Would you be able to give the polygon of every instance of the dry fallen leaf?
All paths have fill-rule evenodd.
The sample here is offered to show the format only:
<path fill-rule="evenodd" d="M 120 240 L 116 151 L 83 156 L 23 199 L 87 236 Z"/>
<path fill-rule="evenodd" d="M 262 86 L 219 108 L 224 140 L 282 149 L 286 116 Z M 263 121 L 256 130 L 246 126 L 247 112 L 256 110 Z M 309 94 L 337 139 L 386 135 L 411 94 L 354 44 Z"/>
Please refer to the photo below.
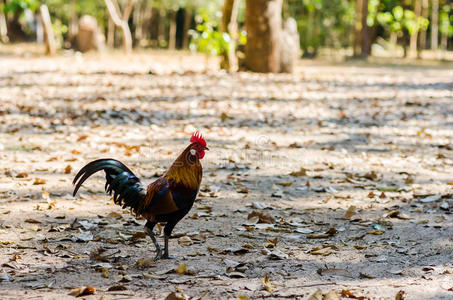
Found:
<path fill-rule="evenodd" d="M 354 206 L 349 206 L 349 207 L 345 213 L 344 217 L 345 219 L 349 219 L 354 215 L 356 214 L 356 207 Z"/>
<path fill-rule="evenodd" d="M 277 289 L 277 286 L 271 283 L 269 277 L 266 275 L 263 279 L 263 285 L 265 290 L 269 292 L 271 292 Z"/>
<path fill-rule="evenodd" d="M 193 243 L 192 239 L 188 236 L 183 236 L 178 239 L 178 244 L 186 246 L 192 245 Z"/>
<path fill-rule="evenodd" d="M 95 294 L 95 290 L 94 288 L 90 286 L 85 286 L 87 287 L 76 288 L 71 290 L 69 294 L 69 295 L 77 297 L 83 297 L 81 296 L 91 295 Z"/>
<path fill-rule="evenodd" d="M 291 186 L 293 182 L 278 182 L 275 184 L 282 186 L 287 187 Z"/>
<path fill-rule="evenodd" d="M 307 300 L 323 300 L 323 294 L 321 290 L 322 289 L 318 289 L 315 293 L 310 296 Z"/>
<path fill-rule="evenodd" d="M 321 248 L 317 247 L 311 250 L 310 249 L 310 253 L 314 255 L 319 255 L 326 256 L 332 254 L 333 252 L 331 247 L 327 247 Z"/>
<path fill-rule="evenodd" d="M 348 290 L 343 289 L 341 292 L 341 296 L 347 298 L 362 300 L 365 300 L 366 298 L 367 297 L 361 296 L 357 296 L 350 291 Z"/>
<path fill-rule="evenodd" d="M 66 174 L 70 174 L 72 170 L 72 169 L 71 165 L 67 165 L 64 170 L 65 175 Z"/>
<path fill-rule="evenodd" d="M 337 291 L 332 290 L 330 291 L 326 294 L 324 296 L 323 300 L 340 300 L 340 298 L 336 292 Z"/>
<path fill-rule="evenodd" d="M 166 300 L 184 300 L 189 299 L 181 292 L 171 292 L 170 295 L 169 293 L 165 299 Z"/>
<path fill-rule="evenodd" d="M 181 275 L 185 274 L 186 275 L 193 275 L 199 272 L 197 271 L 199 270 L 192 269 L 188 269 L 186 263 L 181 263 L 179 266 L 174 269 L 174 272 Z"/>
<path fill-rule="evenodd" d="M 402 300 L 406 299 L 406 292 L 402 290 L 401 290 L 396 294 L 395 299 L 396 300 Z"/>
<path fill-rule="evenodd" d="M 16 176 L 16 178 L 24 178 L 28 177 L 28 173 L 24 172 L 20 172 L 22 173 L 18 173 Z"/>
<path fill-rule="evenodd" d="M 334 235 L 338 232 L 334 226 L 324 233 L 316 234 L 309 234 L 308 233 L 307 238 L 314 239 L 319 239 L 326 238 L 330 237 Z"/>
<path fill-rule="evenodd" d="M 250 221 L 250 220 L 254 220 L 254 218 L 258 217 L 258 222 L 261 223 L 271 224 L 275 222 L 275 219 L 271 216 L 268 214 L 263 214 L 262 212 L 256 211 L 254 211 L 248 215 L 247 219 Z M 247 225 L 249 225 L 248 223 Z"/>
<path fill-rule="evenodd" d="M 33 181 L 33 185 L 42 185 L 46 183 L 46 180 L 44 179 L 39 178 L 35 178 L 34 183 Z"/>
<path fill-rule="evenodd" d="M 34 219 L 28 218 L 30 219 L 26 219 L 25 222 L 27 223 L 36 224 L 40 224 L 41 222 L 41 221 Z"/>
<path fill-rule="evenodd" d="M 115 285 L 110 287 L 106 290 L 109 291 L 123 291 L 128 290 L 126 289 L 128 288 L 123 285 Z"/>
<path fill-rule="evenodd" d="M 307 176 L 307 169 L 306 169 L 302 167 L 301 167 L 299 171 L 295 171 L 290 173 L 290 175 L 296 177 Z"/>

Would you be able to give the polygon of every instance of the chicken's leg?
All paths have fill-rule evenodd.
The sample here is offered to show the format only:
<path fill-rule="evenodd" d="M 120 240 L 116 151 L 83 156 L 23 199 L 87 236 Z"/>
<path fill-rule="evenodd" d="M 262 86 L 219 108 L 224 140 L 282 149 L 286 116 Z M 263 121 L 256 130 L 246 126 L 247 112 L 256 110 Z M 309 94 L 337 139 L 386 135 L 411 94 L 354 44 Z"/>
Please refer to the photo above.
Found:
<path fill-rule="evenodd" d="M 169 239 L 171 235 L 172 231 L 174 227 L 180 219 L 176 219 L 178 220 L 174 220 L 167 222 L 167 223 L 164 229 L 164 252 L 162 258 L 168 259 L 172 259 L 176 258 L 172 256 L 169 256 L 169 252 L 168 250 L 169 246 L 168 245 Z"/>
<path fill-rule="evenodd" d="M 157 240 L 153 231 L 153 229 L 156 224 L 156 222 L 152 222 L 148 221 L 147 222 L 144 229 L 145 233 L 151 238 L 154 245 L 155 245 L 156 251 L 156 255 L 154 259 L 155 260 L 162 258 L 162 251 L 160 246 L 157 241 Z"/>

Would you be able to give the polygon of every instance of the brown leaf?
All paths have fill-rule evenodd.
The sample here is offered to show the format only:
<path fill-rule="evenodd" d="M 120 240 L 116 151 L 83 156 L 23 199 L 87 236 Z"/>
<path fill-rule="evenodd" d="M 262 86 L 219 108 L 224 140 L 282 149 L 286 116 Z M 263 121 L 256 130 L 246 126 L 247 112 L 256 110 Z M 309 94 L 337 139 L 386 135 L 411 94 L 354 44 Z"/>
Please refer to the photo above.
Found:
<path fill-rule="evenodd" d="M 107 291 L 123 291 L 128 290 L 126 289 L 128 288 L 123 285 L 116 285 L 109 287 Z"/>
<path fill-rule="evenodd" d="M 142 258 L 138 259 L 136 264 L 138 268 L 139 267 L 143 267 L 147 268 L 155 265 L 156 263 L 153 258 Z"/>
<path fill-rule="evenodd" d="M 333 252 L 331 247 L 326 247 L 322 248 L 316 247 L 309 252 L 314 255 L 319 255 L 326 256 L 332 254 Z"/>
<path fill-rule="evenodd" d="M 375 276 L 360 272 L 359 275 L 360 278 L 372 279 L 376 278 Z"/>
<path fill-rule="evenodd" d="M 20 172 L 22 173 L 18 173 L 16 176 L 16 178 L 24 178 L 28 177 L 28 173 L 24 172 Z"/>
<path fill-rule="evenodd" d="M 294 171 L 289 174 L 290 175 L 296 177 L 308 176 L 307 175 L 307 169 L 306 169 L 302 167 L 301 167 L 299 171 Z"/>
<path fill-rule="evenodd" d="M 357 296 L 350 291 L 348 290 L 343 289 L 341 292 L 341 296 L 347 298 L 355 299 L 364 300 L 367 298 L 363 296 Z"/>
<path fill-rule="evenodd" d="M 395 210 L 391 210 L 391 211 L 384 215 L 384 217 L 389 218 L 397 218 L 403 220 L 408 220 L 412 219 L 412 218 L 404 214 L 400 213 L 400 211 L 396 209 Z"/>
<path fill-rule="evenodd" d="M 377 175 L 375 172 L 376 171 L 373 171 L 369 172 L 363 175 L 362 177 L 370 180 L 376 180 L 378 176 Z"/>
<path fill-rule="evenodd" d="M 340 300 L 340 298 L 336 292 L 337 291 L 332 290 L 330 291 L 326 294 L 324 296 L 323 300 Z"/>
<path fill-rule="evenodd" d="M 356 207 L 352 205 L 353 206 L 349 206 L 349 207 L 345 213 L 344 217 L 345 219 L 349 219 L 354 215 L 356 214 Z"/>
<path fill-rule="evenodd" d="M 44 179 L 39 178 L 35 178 L 35 182 L 34 180 L 33 185 L 42 185 L 46 183 L 46 180 Z"/>
<path fill-rule="evenodd" d="M 109 278 L 110 276 L 108 268 L 103 268 L 101 269 L 102 275 L 104 278 Z"/>
<path fill-rule="evenodd" d="M 377 235 L 381 235 L 386 232 L 383 230 L 377 230 L 373 231 L 367 232 L 367 234 Z"/>
<path fill-rule="evenodd" d="M 367 246 L 357 244 L 353 246 L 355 247 L 353 248 L 360 250 L 367 249 Z"/>
<path fill-rule="evenodd" d="M 66 174 L 70 174 L 72 170 L 72 169 L 71 165 L 67 165 L 64 170 L 65 175 Z"/>
<path fill-rule="evenodd" d="M 79 136 L 77 140 L 77 142 L 82 141 L 88 138 L 88 135 L 81 135 L 83 136 Z"/>
<path fill-rule="evenodd" d="M 174 269 L 174 270 L 176 273 L 181 275 L 186 273 L 187 271 L 187 267 L 186 263 L 181 263 L 179 266 Z"/>
<path fill-rule="evenodd" d="M 139 239 L 143 239 L 147 237 L 146 233 L 142 232 L 136 232 L 130 239 L 131 241 L 135 241 Z"/>
<path fill-rule="evenodd" d="M 91 295 L 95 294 L 95 290 L 94 288 L 90 286 L 85 286 L 87 287 L 76 288 L 71 290 L 69 294 L 70 295 L 77 297 L 83 297 L 81 296 Z"/>
<path fill-rule="evenodd" d="M 329 230 L 324 233 L 316 234 L 309 234 L 308 233 L 307 238 L 314 239 L 318 239 L 327 238 L 332 236 L 336 234 L 337 232 L 336 228 L 334 227 L 333 227 L 329 229 Z"/>
<path fill-rule="evenodd" d="M 307 300 L 323 300 L 323 295 L 321 289 L 318 289 L 315 293 L 310 296 Z"/>
<path fill-rule="evenodd" d="M 29 218 L 30 219 L 26 219 L 25 222 L 28 223 L 35 224 L 39 224 L 42 222 L 40 221 L 35 219 Z"/>
<path fill-rule="evenodd" d="M 406 292 L 405 292 L 402 290 L 401 290 L 396 294 L 395 299 L 396 300 L 402 300 L 406 299 Z"/>
<path fill-rule="evenodd" d="M 287 187 L 291 186 L 293 182 L 278 182 L 275 184 L 282 186 Z"/>
<path fill-rule="evenodd" d="M 165 300 L 186 300 L 187 298 L 182 292 L 178 292 L 178 293 L 173 292 L 166 296 Z"/>
<path fill-rule="evenodd" d="M 277 290 L 277 286 L 271 283 L 269 277 L 266 275 L 263 280 L 263 285 L 265 290 L 269 292 L 271 292 L 275 290 L 276 288 Z"/>
<path fill-rule="evenodd" d="M 178 239 L 178 244 L 181 245 L 188 246 L 193 244 L 193 243 L 192 239 L 188 236 L 183 236 Z"/>
<path fill-rule="evenodd" d="M 275 219 L 271 216 L 268 214 L 263 214 L 262 212 L 256 211 L 254 211 L 248 215 L 247 219 L 250 220 L 255 217 L 258 217 L 259 221 L 259 223 L 262 223 L 271 224 L 275 222 Z"/>

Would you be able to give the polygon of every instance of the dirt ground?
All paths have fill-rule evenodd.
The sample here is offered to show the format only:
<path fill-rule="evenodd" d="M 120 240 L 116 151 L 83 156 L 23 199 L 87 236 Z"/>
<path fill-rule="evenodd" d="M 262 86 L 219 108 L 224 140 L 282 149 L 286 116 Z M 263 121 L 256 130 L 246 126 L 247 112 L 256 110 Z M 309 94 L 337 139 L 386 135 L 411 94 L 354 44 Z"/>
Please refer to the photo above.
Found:
<path fill-rule="evenodd" d="M 30 55 L 3 55 L 0 59 L 0 299 L 72 299 L 87 285 L 95 289 L 95 294 L 82 297 L 86 299 L 165 299 L 234 299 L 324 299 L 352 298 L 361 299 L 453 299 L 453 67 L 447 63 L 412 65 L 383 63 L 367 64 L 353 61 L 339 64 L 301 61 L 295 74 L 255 74 L 243 72 L 231 75 L 211 69 L 204 73 L 204 59 L 198 56 L 158 53 L 142 53 L 127 57 L 120 54 L 78 55 L 69 53 L 56 58 L 46 58 Z M 153 244 L 142 234 L 144 221 L 115 205 L 103 191 L 104 181 L 102 174 L 94 176 L 85 183 L 76 197 L 72 197 L 72 181 L 76 172 L 90 160 L 109 157 L 124 161 L 146 184 L 156 180 L 186 145 L 195 128 L 202 131 L 211 150 L 203 160 L 204 176 L 200 194 L 192 210 L 176 227 L 170 243 L 170 252 L 176 259 L 151 262 L 155 254 Z"/>

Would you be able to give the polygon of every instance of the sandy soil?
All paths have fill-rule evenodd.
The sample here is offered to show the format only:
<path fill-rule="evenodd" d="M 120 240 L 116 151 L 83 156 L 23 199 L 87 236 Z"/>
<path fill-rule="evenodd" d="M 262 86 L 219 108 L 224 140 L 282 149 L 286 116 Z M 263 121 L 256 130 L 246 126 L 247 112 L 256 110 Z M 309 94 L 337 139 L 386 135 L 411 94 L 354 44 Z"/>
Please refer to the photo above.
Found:
<path fill-rule="evenodd" d="M 211 71 L 203 73 L 203 57 L 142 53 L 129 57 L 118 54 L 75 56 L 70 54 L 56 58 L 10 55 L 0 58 L 0 299 L 71 299 L 71 289 L 92 286 L 96 292 L 84 299 L 165 299 L 203 298 L 280 299 L 284 298 L 307 299 L 319 289 L 326 299 L 338 299 L 341 294 L 359 299 L 404 299 L 453 299 L 453 141 L 453 69 L 450 65 L 398 66 L 352 62 L 337 64 L 301 61 L 295 74 L 228 74 Z M 204 175 L 201 193 L 191 212 L 175 228 L 169 249 L 176 259 L 153 262 L 154 246 L 142 235 L 144 221 L 117 206 L 103 193 L 104 179 L 100 174 L 87 181 L 76 198 L 72 197 L 72 180 L 76 172 L 90 160 L 106 157 L 116 158 L 126 163 L 146 184 L 156 179 L 188 143 L 189 135 L 196 129 L 202 130 L 211 149 L 203 161 Z"/>

